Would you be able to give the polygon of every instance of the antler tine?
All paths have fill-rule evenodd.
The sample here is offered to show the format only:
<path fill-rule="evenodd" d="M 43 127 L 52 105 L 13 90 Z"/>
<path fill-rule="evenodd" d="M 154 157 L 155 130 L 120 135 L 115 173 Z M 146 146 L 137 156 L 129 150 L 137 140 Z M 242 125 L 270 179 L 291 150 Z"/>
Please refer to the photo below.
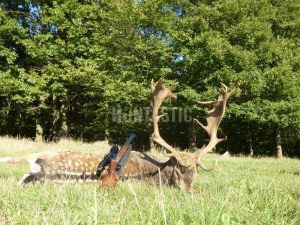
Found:
<path fill-rule="evenodd" d="M 230 92 L 228 92 L 229 89 L 225 84 L 221 83 L 222 87 L 222 93 L 226 94 L 225 93 L 229 96 L 228 97 L 234 92 L 236 88 L 232 88 Z"/>
<path fill-rule="evenodd" d="M 155 87 L 153 79 L 151 79 L 151 90 L 152 94 L 154 90 L 155 88 Z"/>
<path fill-rule="evenodd" d="M 208 145 L 203 148 L 199 149 L 195 152 L 195 157 L 197 162 L 199 166 L 205 169 L 205 168 L 200 161 L 200 160 L 204 155 L 212 150 L 218 143 L 227 139 L 227 137 L 223 138 L 218 138 L 217 136 L 217 132 L 220 124 L 224 116 L 226 107 L 227 101 L 233 91 L 229 92 L 228 91 L 229 88 L 224 84 L 221 83 L 220 93 L 221 91 L 221 93 L 215 101 L 208 101 L 204 103 L 208 104 L 212 104 L 213 105 L 213 109 L 209 111 L 208 112 L 206 117 L 207 123 L 206 127 L 200 122 L 196 119 L 193 120 L 199 125 L 207 132 L 210 137 L 210 141 L 209 141 Z"/>
<path fill-rule="evenodd" d="M 171 153 L 167 153 L 166 150 L 163 150 L 163 154 L 167 157 L 172 157 L 175 156 Z"/>
<path fill-rule="evenodd" d="M 228 91 L 228 88 L 225 84 L 221 83 L 221 87 L 222 85 L 221 89 L 224 93 Z"/>
<path fill-rule="evenodd" d="M 214 104 L 218 102 L 217 100 L 213 101 L 197 101 L 197 103 L 205 105 Z"/>
<path fill-rule="evenodd" d="M 210 132 L 208 131 L 206 126 L 203 125 L 200 121 L 195 118 L 193 120 L 199 125 L 208 133 Z"/>
<path fill-rule="evenodd" d="M 151 79 L 151 88 L 152 94 L 155 90 L 155 88 L 159 82 L 162 82 L 162 80 L 158 80 L 158 81 L 154 83 L 154 81 L 155 80 Z M 161 84 L 161 87 L 164 88 L 163 84 Z"/>
<path fill-rule="evenodd" d="M 158 121 L 161 120 L 159 119 L 167 115 L 167 113 L 165 113 L 161 115 L 156 116 L 158 117 Z"/>

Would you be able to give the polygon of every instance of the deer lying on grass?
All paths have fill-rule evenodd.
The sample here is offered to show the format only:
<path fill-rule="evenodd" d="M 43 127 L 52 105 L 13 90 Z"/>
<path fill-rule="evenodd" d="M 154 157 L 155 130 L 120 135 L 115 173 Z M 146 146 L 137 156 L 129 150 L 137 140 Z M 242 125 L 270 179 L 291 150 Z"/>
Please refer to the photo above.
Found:
<path fill-rule="evenodd" d="M 151 183 L 158 183 L 160 179 L 163 183 L 177 187 L 188 192 L 193 192 L 193 183 L 196 177 L 198 166 L 205 170 L 210 170 L 202 164 L 201 160 L 204 155 L 209 152 L 220 142 L 226 139 L 226 137 L 221 139 L 217 137 L 218 128 L 224 115 L 227 101 L 233 91 L 228 92 L 228 88 L 222 84 L 221 92 L 216 101 L 198 102 L 202 104 L 211 104 L 214 108 L 209 111 L 206 118 L 207 122 L 206 127 L 196 119 L 194 119 L 196 123 L 200 125 L 207 133 L 210 137 L 209 144 L 193 153 L 186 152 L 177 150 L 170 145 L 160 136 L 158 123 L 160 118 L 164 116 L 158 114 L 159 109 L 164 100 L 168 98 L 176 99 L 176 97 L 169 88 L 165 88 L 161 79 L 157 83 L 151 83 L 153 113 L 152 115 L 154 131 L 152 137 L 155 142 L 169 152 L 165 154 L 170 158 L 166 162 L 162 162 L 151 156 L 135 151 L 131 151 L 129 159 L 120 179 L 128 179 L 132 178 L 147 181 Z M 26 156 L 18 159 L 6 157 L 7 158 L 0 158 L 0 162 L 13 163 L 27 161 L 31 166 L 31 172 L 25 175 L 19 183 L 25 184 L 39 180 L 73 179 L 82 180 L 97 180 L 96 171 L 99 163 L 104 156 L 100 154 L 79 152 L 63 152 L 53 153 L 49 152 Z"/>

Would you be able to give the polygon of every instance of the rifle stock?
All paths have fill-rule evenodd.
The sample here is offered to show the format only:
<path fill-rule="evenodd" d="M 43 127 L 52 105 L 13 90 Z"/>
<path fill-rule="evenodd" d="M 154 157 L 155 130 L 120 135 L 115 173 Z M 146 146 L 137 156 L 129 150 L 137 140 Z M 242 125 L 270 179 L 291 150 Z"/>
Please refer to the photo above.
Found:
<path fill-rule="evenodd" d="M 126 142 L 117 153 L 111 160 L 110 165 L 109 163 L 108 173 L 104 175 L 101 177 L 100 188 L 106 188 L 104 187 L 113 188 L 115 187 L 120 175 L 122 172 L 128 159 L 130 151 L 131 151 L 132 147 L 132 145 L 130 144 L 135 137 L 134 133 L 128 139 Z"/>

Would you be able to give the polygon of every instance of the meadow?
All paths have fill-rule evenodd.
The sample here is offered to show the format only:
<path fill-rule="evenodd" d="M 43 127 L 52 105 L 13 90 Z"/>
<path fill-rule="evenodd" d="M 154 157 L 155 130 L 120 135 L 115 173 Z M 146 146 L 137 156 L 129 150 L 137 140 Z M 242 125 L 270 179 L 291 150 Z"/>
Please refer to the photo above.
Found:
<path fill-rule="evenodd" d="M 27 164 L 0 164 L 0 224 L 68 224 L 73 225 L 82 224 L 198 224 L 208 225 L 213 224 L 245 224 L 300 225 L 300 161 L 296 159 L 287 159 L 279 160 L 271 158 L 229 157 L 220 160 L 216 169 L 210 172 L 205 172 L 199 169 L 197 179 L 194 186 L 194 194 L 188 194 L 177 189 L 166 186 L 151 186 L 139 181 L 128 181 L 120 182 L 115 190 L 98 190 L 98 183 L 88 183 L 84 184 L 74 183 L 59 184 L 55 183 L 38 183 L 24 187 L 17 186 L 18 181 L 29 168 Z M 67 140 L 56 143 L 33 142 L 28 140 L 20 140 L 4 137 L 0 137 L 0 157 L 9 156 L 18 156 L 41 151 L 62 151 L 66 150 L 98 152 L 105 152 L 109 150 L 109 145 L 105 142 L 99 142 L 88 144 Z M 212 154 L 205 161 L 208 165 L 217 156 Z"/>

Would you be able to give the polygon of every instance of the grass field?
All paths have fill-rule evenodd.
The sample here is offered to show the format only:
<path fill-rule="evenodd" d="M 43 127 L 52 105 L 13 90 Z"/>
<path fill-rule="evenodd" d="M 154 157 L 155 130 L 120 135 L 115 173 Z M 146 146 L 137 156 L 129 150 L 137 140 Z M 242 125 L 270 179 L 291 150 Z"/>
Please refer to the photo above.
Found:
<path fill-rule="evenodd" d="M 136 181 L 121 182 L 114 191 L 98 191 L 98 183 L 80 184 L 67 184 L 37 183 L 23 188 L 18 186 L 17 182 L 29 168 L 26 164 L 14 165 L 0 164 L 0 224 L 68 224 L 72 225 L 81 224 L 202 224 L 264 224 L 268 225 L 285 224 L 300 225 L 300 161 L 289 159 L 279 160 L 268 158 L 255 159 L 251 158 L 232 157 L 227 159 L 220 160 L 217 169 L 211 172 L 206 172 L 199 170 L 198 177 L 194 185 L 195 193 L 191 195 L 174 188 L 152 186 Z M 97 151 L 107 151 L 109 147 L 107 143 L 101 142 L 90 144 L 85 144 L 66 140 L 56 144 L 37 143 L 26 140 L 19 140 L 7 138 L 0 138 L 0 157 L 22 155 L 34 152 L 54 150 Z M 211 158 L 205 162 L 210 163 Z"/>

